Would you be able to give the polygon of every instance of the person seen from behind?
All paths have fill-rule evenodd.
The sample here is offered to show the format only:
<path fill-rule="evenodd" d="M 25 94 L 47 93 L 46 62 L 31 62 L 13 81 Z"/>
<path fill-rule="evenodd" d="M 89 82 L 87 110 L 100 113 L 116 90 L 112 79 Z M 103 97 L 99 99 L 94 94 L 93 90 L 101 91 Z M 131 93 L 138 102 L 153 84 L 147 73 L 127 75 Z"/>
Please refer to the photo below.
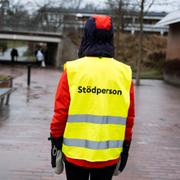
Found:
<path fill-rule="evenodd" d="M 66 174 L 67 180 L 112 180 L 113 174 L 117 175 L 125 169 L 132 137 L 132 130 L 135 116 L 134 107 L 134 88 L 132 78 L 132 73 L 130 67 L 114 59 L 113 30 L 112 21 L 109 16 L 101 16 L 97 15 L 89 18 L 85 24 L 84 33 L 78 53 L 79 59 L 67 62 L 64 67 L 64 71 L 60 79 L 57 89 L 55 100 L 54 114 L 50 125 L 51 153 L 51 161 L 52 167 L 56 167 L 56 173 L 62 173 L 63 169 L 62 158 L 65 163 Z"/>

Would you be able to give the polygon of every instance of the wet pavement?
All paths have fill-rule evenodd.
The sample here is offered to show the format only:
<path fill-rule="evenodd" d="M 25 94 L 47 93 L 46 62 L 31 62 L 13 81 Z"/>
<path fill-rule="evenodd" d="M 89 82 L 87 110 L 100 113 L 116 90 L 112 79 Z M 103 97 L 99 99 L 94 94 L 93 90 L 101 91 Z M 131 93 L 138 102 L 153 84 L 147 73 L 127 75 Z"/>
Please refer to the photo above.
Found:
<path fill-rule="evenodd" d="M 46 69 L 32 68 L 31 86 L 27 89 L 27 68 L 22 66 L 15 66 L 13 67 L 0 65 L 0 74 L 12 74 L 14 78 L 14 87 L 15 89 L 10 98 L 10 102 L 9 106 L 4 106 L 0 111 L 0 180 L 65 180 L 65 173 L 59 176 L 54 174 L 50 164 L 50 142 L 46 141 L 49 135 L 49 126 L 53 112 L 54 97 L 60 73 L 58 70 L 50 69 Z M 126 168 L 120 176 L 112 178 L 114 180 L 176 180 L 180 179 L 180 92 L 180 88 L 174 87 L 167 84 L 162 81 L 156 80 L 142 80 L 142 86 L 136 88 L 136 119 L 134 129 L 133 141 L 130 152 L 129 160 Z"/>

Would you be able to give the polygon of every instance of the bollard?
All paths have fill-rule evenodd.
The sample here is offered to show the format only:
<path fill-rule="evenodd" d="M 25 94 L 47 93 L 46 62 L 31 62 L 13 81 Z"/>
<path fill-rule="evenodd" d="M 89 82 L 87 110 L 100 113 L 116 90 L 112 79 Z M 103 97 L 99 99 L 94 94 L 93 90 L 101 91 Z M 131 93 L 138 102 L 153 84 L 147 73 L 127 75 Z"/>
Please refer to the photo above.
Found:
<path fill-rule="evenodd" d="M 30 86 L 31 76 L 31 66 L 32 65 L 28 64 L 27 69 L 27 85 Z"/>

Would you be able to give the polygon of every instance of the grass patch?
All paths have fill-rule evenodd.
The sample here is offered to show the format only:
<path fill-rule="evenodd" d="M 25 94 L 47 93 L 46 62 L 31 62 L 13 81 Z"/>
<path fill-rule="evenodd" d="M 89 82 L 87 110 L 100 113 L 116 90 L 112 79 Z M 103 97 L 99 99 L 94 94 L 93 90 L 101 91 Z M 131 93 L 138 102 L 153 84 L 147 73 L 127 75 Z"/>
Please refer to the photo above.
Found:
<path fill-rule="evenodd" d="M 145 69 L 147 70 L 142 70 L 141 75 L 141 79 L 157 79 L 162 80 L 163 79 L 163 75 L 161 71 L 157 69 Z M 133 78 L 136 78 L 136 74 L 137 73 L 133 72 Z"/>
<path fill-rule="evenodd" d="M 1 81 L 8 80 L 9 76 L 1 75 L 0 74 L 0 79 Z"/>

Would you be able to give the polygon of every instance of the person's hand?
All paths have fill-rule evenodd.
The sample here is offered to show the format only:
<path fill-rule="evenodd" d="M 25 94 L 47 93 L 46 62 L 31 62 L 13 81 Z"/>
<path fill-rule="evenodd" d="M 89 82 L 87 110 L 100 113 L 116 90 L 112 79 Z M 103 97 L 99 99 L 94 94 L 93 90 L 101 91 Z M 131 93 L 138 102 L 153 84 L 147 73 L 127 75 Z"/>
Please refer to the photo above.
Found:
<path fill-rule="evenodd" d="M 53 142 L 51 140 L 51 162 L 52 168 L 55 168 L 56 166 L 56 159 L 57 153 L 57 149 Z"/>
<path fill-rule="evenodd" d="M 61 174 L 63 172 L 64 168 L 63 159 L 63 155 L 61 150 L 59 150 L 57 151 L 56 160 L 56 164 L 55 173 L 57 174 Z"/>
<path fill-rule="evenodd" d="M 114 172 L 114 176 L 116 176 L 120 174 L 124 169 L 126 165 L 128 158 L 128 154 L 130 146 L 130 142 L 128 142 L 124 141 L 123 146 L 123 151 L 121 153 L 120 159 L 117 164 L 116 168 Z"/>
<path fill-rule="evenodd" d="M 52 168 L 55 168 L 56 166 L 56 158 L 58 150 L 61 150 L 62 149 L 62 145 L 63 137 L 57 138 L 53 138 L 51 134 L 50 138 L 47 139 L 51 140 L 51 162 Z"/>
<path fill-rule="evenodd" d="M 126 165 L 128 158 L 128 152 L 124 152 L 124 150 L 121 154 L 121 159 L 119 168 L 118 168 L 121 173 L 124 169 Z"/>
<path fill-rule="evenodd" d="M 120 163 L 120 158 L 117 164 L 113 174 L 114 176 L 118 176 L 120 173 L 119 169 Z"/>

